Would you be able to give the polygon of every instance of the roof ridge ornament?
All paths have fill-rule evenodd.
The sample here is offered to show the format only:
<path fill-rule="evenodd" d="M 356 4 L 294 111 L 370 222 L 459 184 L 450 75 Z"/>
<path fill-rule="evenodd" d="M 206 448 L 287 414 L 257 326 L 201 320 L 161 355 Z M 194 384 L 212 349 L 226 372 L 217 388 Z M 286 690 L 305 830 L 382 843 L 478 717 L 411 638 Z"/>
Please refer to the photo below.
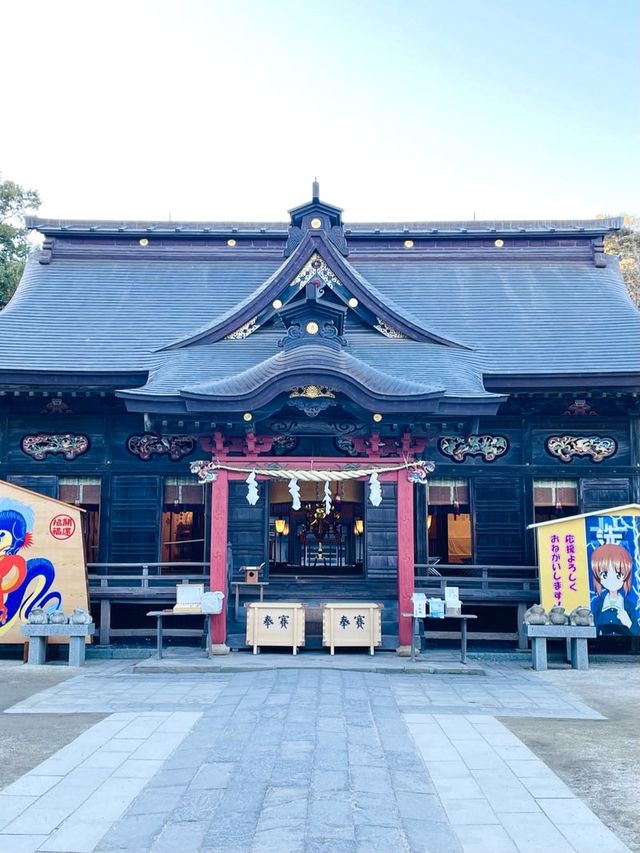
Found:
<path fill-rule="evenodd" d="M 283 255 L 287 258 L 300 243 L 307 233 L 324 234 L 328 239 L 342 255 L 349 255 L 342 220 L 342 208 L 321 201 L 319 197 L 319 183 L 315 177 L 312 186 L 312 200 L 289 211 L 291 219 L 288 238 Z"/>

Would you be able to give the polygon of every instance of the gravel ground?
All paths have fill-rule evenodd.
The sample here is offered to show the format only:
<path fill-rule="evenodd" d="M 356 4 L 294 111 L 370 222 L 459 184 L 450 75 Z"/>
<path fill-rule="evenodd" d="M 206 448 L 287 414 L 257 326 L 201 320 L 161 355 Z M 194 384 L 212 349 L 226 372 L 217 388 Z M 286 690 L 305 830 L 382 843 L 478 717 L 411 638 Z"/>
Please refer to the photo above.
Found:
<path fill-rule="evenodd" d="M 502 722 L 552 768 L 599 817 L 613 831 L 634 851 L 640 851 L 640 662 L 636 660 L 596 663 L 586 672 L 563 668 L 555 668 L 539 675 L 555 686 L 572 692 L 608 719 L 600 721 L 521 718 L 501 718 Z"/>
<path fill-rule="evenodd" d="M 0 789 L 5 787 L 57 751 L 106 715 L 92 713 L 88 714 L 37 714 L 17 715 L 3 714 L 0 727 Z M 75 671 L 69 672 L 68 668 L 60 666 L 25 667 L 17 662 L 2 660 L 0 664 L 0 712 L 40 691 L 56 685 L 74 675 Z"/>

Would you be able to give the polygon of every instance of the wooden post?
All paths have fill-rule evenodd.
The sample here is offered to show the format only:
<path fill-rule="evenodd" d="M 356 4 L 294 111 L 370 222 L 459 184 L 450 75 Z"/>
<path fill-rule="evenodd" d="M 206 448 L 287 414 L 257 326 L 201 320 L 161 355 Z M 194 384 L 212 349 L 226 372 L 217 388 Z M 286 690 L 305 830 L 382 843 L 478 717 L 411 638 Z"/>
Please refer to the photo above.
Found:
<path fill-rule="evenodd" d="M 397 532 L 398 554 L 398 609 L 399 643 L 398 654 L 409 655 L 412 639 L 412 619 L 401 614 L 413 612 L 411 597 L 415 589 L 414 578 L 414 538 L 413 521 L 414 517 L 413 506 L 413 483 L 409 482 L 406 468 L 398 471 L 397 480 Z"/>
<path fill-rule="evenodd" d="M 229 590 L 227 579 L 227 548 L 228 526 L 228 472 L 220 468 L 217 473 L 217 478 L 212 484 L 211 540 L 210 555 L 210 591 L 223 591 L 225 597 L 221 613 L 212 617 L 211 622 L 211 654 L 225 654 L 230 651 L 226 644 L 227 630 L 226 620 L 228 603 L 227 597 Z"/>
<path fill-rule="evenodd" d="M 110 599 L 105 598 L 100 600 L 100 618 L 99 639 L 100 645 L 110 645 L 111 621 L 111 603 Z M 101 585 L 106 586 L 106 583 Z"/>

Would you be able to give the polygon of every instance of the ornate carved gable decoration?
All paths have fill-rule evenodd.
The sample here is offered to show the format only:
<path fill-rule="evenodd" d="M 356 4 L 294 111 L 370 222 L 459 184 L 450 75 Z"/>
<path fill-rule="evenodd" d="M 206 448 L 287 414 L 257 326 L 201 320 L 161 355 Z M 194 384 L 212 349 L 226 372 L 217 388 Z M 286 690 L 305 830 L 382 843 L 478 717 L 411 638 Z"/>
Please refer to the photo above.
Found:
<path fill-rule="evenodd" d="M 589 415 L 593 416 L 598 414 L 596 410 L 592 408 L 586 399 L 575 399 L 563 413 L 563 415 L 574 416 L 584 416 Z"/>
<path fill-rule="evenodd" d="M 291 288 L 303 289 L 308 283 L 318 279 L 325 286 L 333 289 L 342 287 L 342 284 L 321 256 L 316 251 L 298 274 L 290 284 Z"/>
<path fill-rule="evenodd" d="M 327 386 L 309 385 L 297 387 L 292 389 L 289 395 L 290 405 L 301 410 L 309 417 L 316 417 L 328 408 L 337 404 L 336 401 L 336 396 L 333 390 Z"/>
<path fill-rule="evenodd" d="M 225 336 L 225 340 L 242 340 L 246 338 L 259 328 L 258 317 L 255 316 L 233 332 Z"/>
<path fill-rule="evenodd" d="M 87 452 L 90 446 L 89 436 L 78 434 L 57 434 L 42 433 L 35 435 L 25 435 L 21 441 L 21 448 L 24 453 L 39 461 L 43 460 L 49 455 L 62 455 L 64 459 L 70 461 Z"/>
<path fill-rule="evenodd" d="M 611 437 L 594 435 L 588 436 L 578 436 L 565 434 L 561 436 L 550 436 L 545 443 L 545 448 L 549 454 L 564 463 L 570 463 L 576 456 L 580 457 L 589 456 L 594 463 L 599 463 L 615 454 L 618 448 L 616 440 Z"/>
<path fill-rule="evenodd" d="M 289 395 L 290 398 L 294 398 L 303 397 L 311 399 L 315 399 L 322 397 L 335 398 L 335 394 L 333 390 L 327 386 L 311 385 L 301 386 L 292 389 Z"/>
<path fill-rule="evenodd" d="M 377 316 L 375 325 L 374 323 L 374 328 L 386 337 L 397 339 L 408 339 L 407 336 Z"/>
<path fill-rule="evenodd" d="M 192 436 L 176 435 L 161 436 L 153 433 L 145 433 L 141 435 L 133 435 L 129 437 L 126 444 L 128 451 L 137 456 L 144 461 L 148 461 L 155 455 L 168 455 L 172 461 L 178 461 L 190 454 L 196 449 L 196 441 Z"/>
<path fill-rule="evenodd" d="M 507 453 L 509 446 L 509 442 L 506 436 L 485 434 L 481 435 L 472 434 L 464 438 L 456 437 L 440 437 L 438 444 L 439 450 L 442 454 L 451 458 L 455 463 L 463 463 L 467 456 L 480 456 L 484 462 L 492 462 Z"/>
<path fill-rule="evenodd" d="M 50 400 L 41 411 L 40 414 L 69 414 L 73 412 L 70 406 L 60 398 L 55 398 Z"/>

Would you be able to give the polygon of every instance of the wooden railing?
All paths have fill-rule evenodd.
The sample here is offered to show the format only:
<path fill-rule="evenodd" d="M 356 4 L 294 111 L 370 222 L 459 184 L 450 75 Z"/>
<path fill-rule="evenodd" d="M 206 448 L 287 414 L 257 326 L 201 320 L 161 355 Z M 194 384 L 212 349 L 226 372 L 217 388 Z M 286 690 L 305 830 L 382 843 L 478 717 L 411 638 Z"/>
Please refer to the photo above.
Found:
<path fill-rule="evenodd" d="M 537 566 L 513 566 L 446 564 L 438 563 L 434 565 L 416 565 L 415 589 L 431 596 L 444 597 L 446 586 L 458 587 L 460 599 L 464 603 L 483 606 L 498 606 L 511 605 L 516 608 L 515 617 L 517 632 L 477 632 L 469 635 L 474 638 L 490 640 L 499 639 L 517 640 L 519 648 L 527 648 L 527 642 L 522 630 L 524 612 L 530 604 L 540 600 L 538 572 Z M 457 632 L 433 631 L 427 631 L 425 636 L 442 639 L 451 639 Z"/>
<path fill-rule="evenodd" d="M 175 603 L 175 585 L 181 583 L 203 583 L 207 590 L 209 581 L 209 564 L 204 562 L 186 562 L 182 563 L 151 562 L 147 563 L 88 563 L 88 581 L 91 599 L 100 603 L 99 643 L 107 646 L 114 637 L 152 637 L 155 633 L 155 625 L 143 628 L 115 629 L 111 627 L 111 602 L 128 603 L 171 604 Z M 197 636 L 203 632 L 192 628 L 172 628 L 168 631 L 176 636 Z"/>
<path fill-rule="evenodd" d="M 539 595 L 538 566 L 513 566 L 446 564 L 438 563 L 436 566 L 416 565 L 415 586 L 422 591 L 443 594 L 446 586 L 458 586 L 461 598 L 517 598 L 524 596 L 523 601 Z"/>
<path fill-rule="evenodd" d="M 113 637 L 152 637 L 155 632 L 155 625 L 142 628 L 111 628 L 111 603 L 126 604 L 147 603 L 152 606 L 172 604 L 175 600 L 175 585 L 181 583 L 203 583 L 208 590 L 210 564 L 203 562 L 167 563 L 161 562 L 142 563 L 88 563 L 88 581 L 92 600 L 100 603 L 99 642 L 108 645 Z M 416 565 L 415 589 L 428 595 L 444 597 L 446 585 L 458 587 L 461 600 L 470 604 L 488 606 L 511 605 L 517 608 L 517 625 L 521 624 L 525 608 L 540 599 L 537 566 L 510 566 L 447 564 Z M 196 636 L 202 632 L 193 628 L 172 628 L 172 632 L 177 636 Z M 491 639 L 511 639 L 512 635 L 491 635 L 482 638 Z M 522 637 L 518 637 L 520 644 L 524 642 Z M 432 637 L 438 632 L 430 632 Z"/>

